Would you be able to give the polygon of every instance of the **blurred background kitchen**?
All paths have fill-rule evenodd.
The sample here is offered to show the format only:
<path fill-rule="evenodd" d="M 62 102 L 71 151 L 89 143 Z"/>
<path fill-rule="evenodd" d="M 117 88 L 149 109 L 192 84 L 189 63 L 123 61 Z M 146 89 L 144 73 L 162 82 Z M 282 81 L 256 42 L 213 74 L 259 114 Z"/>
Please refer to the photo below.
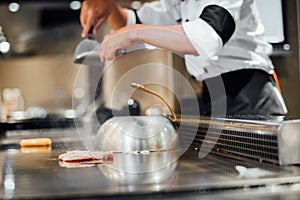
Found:
<path fill-rule="evenodd" d="M 21 96 L 19 104 L 20 109 L 41 108 L 45 110 L 49 113 L 59 113 L 72 109 L 72 97 L 79 98 L 83 97 L 89 82 L 90 72 L 87 70 L 80 73 L 80 77 L 76 77 L 81 66 L 73 63 L 73 56 L 76 45 L 83 39 L 80 37 L 81 31 L 81 27 L 79 21 L 79 16 L 81 5 L 81 1 L 63 0 L 40 0 L 36 1 L 24 0 L 14 1 L 2 0 L 0 3 L 0 87 L 3 104 L 4 100 L 4 91 L 8 88 L 17 88 Z M 297 0 L 284 0 L 280 1 L 270 0 L 258 0 L 260 4 L 261 13 L 266 21 L 267 30 L 274 28 L 275 34 L 271 31 L 268 39 L 273 43 L 274 49 L 274 53 L 272 57 L 281 85 L 283 95 L 286 101 L 290 117 L 300 117 L 300 55 L 299 50 L 300 42 L 299 38 L 300 30 L 300 2 Z M 146 1 L 118 0 L 123 6 L 137 8 Z M 103 26 L 96 37 L 97 40 L 101 41 L 104 35 L 110 31 L 107 26 Z M 75 80 L 79 80 L 87 85 L 82 84 L 80 90 L 73 90 Z"/>

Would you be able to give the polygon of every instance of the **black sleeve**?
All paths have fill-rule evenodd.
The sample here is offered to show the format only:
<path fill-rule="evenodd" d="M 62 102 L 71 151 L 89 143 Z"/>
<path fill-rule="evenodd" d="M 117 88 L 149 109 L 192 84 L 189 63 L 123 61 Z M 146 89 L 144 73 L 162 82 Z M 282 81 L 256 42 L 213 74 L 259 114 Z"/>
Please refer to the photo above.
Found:
<path fill-rule="evenodd" d="M 220 6 L 216 5 L 208 5 L 210 6 L 205 7 L 202 13 L 201 12 L 200 18 L 207 22 L 217 33 L 221 38 L 223 42 L 223 45 L 228 41 L 233 34 L 235 30 L 236 25 L 234 20 L 231 14 L 224 8 Z"/>

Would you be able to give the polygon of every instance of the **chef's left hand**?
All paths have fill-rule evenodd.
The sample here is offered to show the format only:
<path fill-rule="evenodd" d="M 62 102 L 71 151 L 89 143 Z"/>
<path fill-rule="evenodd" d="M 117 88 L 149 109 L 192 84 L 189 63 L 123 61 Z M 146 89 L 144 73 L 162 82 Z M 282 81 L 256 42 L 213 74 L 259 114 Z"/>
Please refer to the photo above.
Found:
<path fill-rule="evenodd" d="M 102 62 L 105 60 L 112 60 L 116 58 L 116 53 L 121 50 L 125 50 L 132 45 L 135 41 L 135 28 L 132 26 L 128 26 L 123 28 L 122 28 L 110 34 L 105 36 L 103 42 L 101 43 L 100 54 L 100 58 Z"/>

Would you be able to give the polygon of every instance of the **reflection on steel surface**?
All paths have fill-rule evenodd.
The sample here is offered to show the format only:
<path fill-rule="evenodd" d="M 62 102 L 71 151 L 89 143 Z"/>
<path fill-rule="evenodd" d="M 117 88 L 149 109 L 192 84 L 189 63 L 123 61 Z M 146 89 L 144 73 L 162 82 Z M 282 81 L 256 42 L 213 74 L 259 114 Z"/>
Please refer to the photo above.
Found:
<path fill-rule="evenodd" d="M 98 165 L 99 170 L 109 179 L 115 182 L 130 184 L 140 184 L 159 183 L 171 177 L 174 173 L 178 162 L 173 160 L 177 157 L 177 151 L 165 151 L 163 152 L 150 152 L 149 154 L 137 153 L 128 153 L 115 155 L 115 159 L 113 164 L 107 165 Z"/>

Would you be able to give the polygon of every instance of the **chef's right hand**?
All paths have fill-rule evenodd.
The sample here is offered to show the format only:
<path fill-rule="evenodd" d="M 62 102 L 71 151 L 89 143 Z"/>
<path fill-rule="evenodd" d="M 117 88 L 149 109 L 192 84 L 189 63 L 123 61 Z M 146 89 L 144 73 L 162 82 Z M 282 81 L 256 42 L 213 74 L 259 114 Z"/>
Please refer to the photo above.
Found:
<path fill-rule="evenodd" d="M 80 16 L 80 21 L 83 29 L 82 32 L 82 37 L 87 37 L 89 30 L 92 26 L 94 26 L 93 33 L 93 35 L 95 35 L 99 27 L 107 20 L 112 9 L 114 4 L 114 0 L 84 0 L 82 6 Z"/>

